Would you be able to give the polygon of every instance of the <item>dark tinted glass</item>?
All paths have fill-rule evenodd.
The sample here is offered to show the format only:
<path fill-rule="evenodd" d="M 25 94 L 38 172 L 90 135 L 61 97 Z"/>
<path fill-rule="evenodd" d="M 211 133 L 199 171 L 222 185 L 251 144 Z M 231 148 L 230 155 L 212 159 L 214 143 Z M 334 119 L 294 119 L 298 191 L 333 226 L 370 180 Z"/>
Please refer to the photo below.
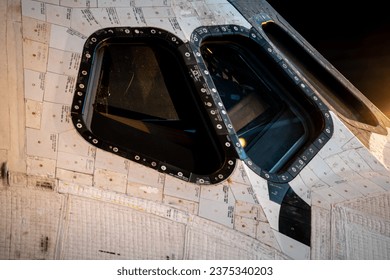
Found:
<path fill-rule="evenodd" d="M 138 43 L 105 43 L 98 51 L 97 60 L 95 64 L 99 69 L 95 69 L 97 75 L 95 99 L 93 103 L 94 111 L 90 127 L 92 132 L 104 140 L 136 153 L 150 157 L 167 164 L 198 174 L 209 174 L 218 170 L 223 163 L 224 158 L 221 151 L 216 144 L 215 135 L 209 131 L 209 125 L 202 108 L 199 107 L 196 92 L 191 83 L 189 75 L 178 54 L 162 41 L 157 41 Z"/>
<path fill-rule="evenodd" d="M 204 59 L 233 125 L 240 139 L 241 143 L 250 159 L 260 167 L 270 172 L 278 172 L 304 144 L 309 139 L 310 121 L 308 116 L 299 104 L 291 99 L 290 95 L 294 93 L 293 86 L 284 81 L 283 75 L 278 76 L 274 71 L 270 61 L 265 56 L 261 55 L 261 50 L 247 39 L 232 36 L 226 41 L 211 40 L 203 42 L 202 49 L 202 55 Z"/>

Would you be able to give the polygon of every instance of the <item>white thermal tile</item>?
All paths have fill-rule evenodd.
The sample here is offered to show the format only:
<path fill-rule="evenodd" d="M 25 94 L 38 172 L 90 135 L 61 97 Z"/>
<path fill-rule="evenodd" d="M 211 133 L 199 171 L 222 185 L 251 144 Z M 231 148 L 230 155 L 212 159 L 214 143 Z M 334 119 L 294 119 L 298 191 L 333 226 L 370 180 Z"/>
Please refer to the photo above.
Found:
<path fill-rule="evenodd" d="M 161 187 L 146 185 L 138 183 L 135 183 L 127 182 L 127 187 L 126 192 L 128 196 L 140 198 L 150 201 L 152 201 L 161 202 L 163 197 L 163 188 Z"/>
<path fill-rule="evenodd" d="M 78 184 L 90 186 L 92 186 L 93 182 L 93 176 L 89 174 L 86 174 L 78 172 L 57 168 L 56 171 L 56 178 L 62 181 Z"/>
<path fill-rule="evenodd" d="M 66 105 L 70 105 L 72 103 L 75 86 L 76 78 L 72 76 L 61 75 L 59 74 L 48 72 L 46 75 L 46 83 L 45 87 L 44 100 L 54 103 L 58 103 Z"/>
<path fill-rule="evenodd" d="M 37 157 L 27 157 L 27 174 L 29 175 L 42 176 L 50 178 L 54 178 L 55 176 L 55 170 L 56 160 Z"/>
<path fill-rule="evenodd" d="M 236 160 L 236 164 L 235 168 L 233 172 L 229 177 L 228 180 L 234 183 L 238 183 L 247 185 L 251 185 L 249 178 L 247 174 L 243 165 L 245 164 L 240 160 Z"/>
<path fill-rule="evenodd" d="M 184 41 L 188 41 L 184 34 L 179 24 L 178 23 L 177 18 L 165 18 L 161 19 L 157 18 L 147 18 L 146 21 L 147 21 L 147 25 L 151 27 L 158 27 L 171 33 L 175 35 Z"/>
<path fill-rule="evenodd" d="M 213 200 L 203 199 L 201 197 L 199 204 L 199 216 L 221 224 L 231 228 L 233 228 L 234 212 L 234 203 L 229 204 L 222 202 Z"/>
<path fill-rule="evenodd" d="M 31 18 L 29 17 L 23 17 L 23 38 L 35 41 L 46 44 L 50 43 L 49 42 L 50 36 L 51 34 L 50 29 L 51 31 L 51 26 L 49 23 Z"/>
<path fill-rule="evenodd" d="M 74 52 L 81 52 L 83 48 L 85 41 L 86 37 L 84 35 L 80 34 L 69 28 L 57 25 L 52 25 L 50 43 L 50 48 L 53 48 L 65 51 Z"/>
<path fill-rule="evenodd" d="M 197 1 L 193 2 L 188 2 L 188 4 L 190 4 L 195 11 L 195 15 L 201 22 L 205 22 L 204 21 L 209 19 L 211 24 L 211 20 L 215 20 L 214 17 L 214 11 L 210 10 L 210 8 L 203 2 L 205 1 Z"/>
<path fill-rule="evenodd" d="M 31 0 L 22 0 L 22 15 L 26 17 L 29 17 L 43 21 L 46 21 L 46 4 L 44 3 Z"/>
<path fill-rule="evenodd" d="M 157 171 L 150 168 L 134 162 L 129 161 L 128 174 L 128 181 L 132 183 L 139 183 L 152 186 L 156 186 L 161 187 L 164 185 L 165 175 Z"/>
<path fill-rule="evenodd" d="M 43 105 L 42 115 L 41 128 L 48 132 L 59 133 L 75 129 L 71 120 L 70 110 L 70 106 L 66 105 L 48 102 L 44 102 Z"/>
<path fill-rule="evenodd" d="M 93 33 L 102 28 L 102 27 L 95 16 L 95 12 L 99 12 L 102 10 L 97 8 L 89 9 L 82 9 L 74 8 L 72 14 L 72 20 L 70 26 L 72 29 L 82 34 L 87 37 L 88 37 Z"/>
<path fill-rule="evenodd" d="M 56 49 L 52 48 L 49 48 L 48 68 L 46 69 L 50 72 L 70 76 L 76 76 L 78 73 L 80 63 L 81 59 L 81 54 L 79 53 L 69 52 Z"/>
<path fill-rule="evenodd" d="M 363 176 L 371 181 L 385 190 L 390 191 L 390 176 L 378 173 L 376 173 L 372 172 L 372 173 L 363 174 Z"/>
<path fill-rule="evenodd" d="M 115 172 L 106 170 L 100 169 L 95 168 L 93 183 L 94 186 L 97 187 L 110 191 L 112 191 L 120 193 L 126 193 L 127 181 L 127 175 L 125 174 Z"/>
<path fill-rule="evenodd" d="M 301 177 L 298 176 L 292 180 L 289 184 L 296 194 L 302 199 L 309 205 L 311 205 L 311 193 L 310 189 L 306 186 L 301 178 Z"/>
<path fill-rule="evenodd" d="M 318 153 L 318 157 L 319 156 L 324 159 L 325 159 L 330 156 L 343 152 L 342 145 L 346 144 L 344 143 L 340 143 L 341 141 L 337 136 L 338 131 L 335 131 L 334 135 L 332 137 L 321 149 Z"/>
<path fill-rule="evenodd" d="M 162 7 L 171 6 L 171 2 L 175 2 L 177 1 L 167 0 L 147 0 L 149 1 L 141 0 L 133 0 L 134 6 L 139 7 Z"/>
<path fill-rule="evenodd" d="M 171 207 L 176 208 L 189 213 L 196 215 L 198 214 L 199 207 L 199 203 L 179 198 L 166 195 L 164 195 L 163 199 L 163 203 Z"/>
<path fill-rule="evenodd" d="M 25 69 L 24 72 L 24 86 L 25 98 L 28 99 L 38 101 L 42 101 L 45 87 L 45 76 L 46 74 L 42 72 L 32 71 L 34 70 Z"/>
<path fill-rule="evenodd" d="M 26 111 L 26 127 L 38 129 L 40 129 L 41 125 L 42 109 L 42 102 L 35 101 L 27 99 L 26 99 L 25 103 Z"/>
<path fill-rule="evenodd" d="M 354 173 L 352 169 L 346 162 L 350 161 L 349 160 L 344 154 L 344 156 L 340 155 L 334 155 L 325 159 L 324 158 L 324 162 L 331 168 L 333 172 L 340 176 L 345 180 L 345 176 L 353 176 Z"/>
<path fill-rule="evenodd" d="M 63 169 L 79 172 L 87 174 L 92 174 L 94 171 L 94 159 L 89 157 L 85 157 L 77 155 L 62 152 L 58 152 L 57 167 Z"/>
<path fill-rule="evenodd" d="M 97 1 L 99 0 L 60 0 L 61 7 L 62 6 L 69 7 L 92 8 L 97 7 Z"/>
<path fill-rule="evenodd" d="M 261 205 L 262 205 L 264 213 L 271 227 L 272 228 L 276 230 L 280 229 L 279 228 L 279 221 L 280 205 L 272 201 L 264 199 L 264 200 L 261 201 Z"/>
<path fill-rule="evenodd" d="M 46 131 L 34 129 L 26 128 L 26 137 L 27 149 L 26 151 L 27 155 L 53 159 L 57 159 L 58 141 L 58 134 Z"/>
<path fill-rule="evenodd" d="M 178 0 L 180 1 L 176 1 L 175 5 L 172 7 L 177 17 L 184 17 L 189 18 L 187 17 L 195 18 L 197 17 L 197 13 L 194 7 L 191 2 L 184 0 Z"/>
<path fill-rule="evenodd" d="M 209 200 L 216 201 L 228 204 L 234 204 L 236 200 L 229 186 L 224 184 L 220 184 L 216 185 L 205 185 L 201 186 L 201 193 L 200 195 L 201 199 L 205 199 Z"/>
<path fill-rule="evenodd" d="M 263 210 L 261 206 L 257 204 L 252 204 L 247 202 L 241 201 L 236 201 L 235 208 L 235 215 L 237 216 L 241 216 L 247 218 L 253 219 L 253 220 L 266 222 L 268 220 L 267 219 Z"/>
<path fill-rule="evenodd" d="M 74 90 L 76 80 L 75 77 L 67 76 L 49 72 L 46 75 L 46 84 L 45 89 L 44 100 L 49 102 L 65 104 L 69 105 L 72 101 Z"/>
<path fill-rule="evenodd" d="M 325 183 L 328 185 L 333 185 L 337 182 L 339 182 L 343 181 L 343 177 L 337 175 L 323 159 L 319 157 L 314 157 L 309 163 L 306 167 L 306 168 L 310 168 L 313 173 Z"/>
<path fill-rule="evenodd" d="M 244 164 L 243 165 L 245 170 L 251 184 L 253 188 L 254 192 L 257 197 L 257 198 L 260 203 L 261 204 L 263 200 L 269 200 L 269 196 L 268 185 L 267 181 L 259 176 L 255 173 L 248 167 Z"/>
<path fill-rule="evenodd" d="M 364 148 L 360 148 L 362 149 L 358 149 L 348 150 L 340 154 L 339 155 L 342 160 L 346 162 L 346 163 L 351 169 L 357 173 L 367 172 L 368 171 L 372 171 L 372 169 L 370 165 L 369 165 L 367 161 L 369 161 L 374 162 L 375 158 L 371 155 L 367 153 L 365 158 L 364 159 L 358 151 L 359 150 L 366 149 Z"/>
<path fill-rule="evenodd" d="M 223 3 L 221 4 L 208 4 L 209 9 L 214 13 L 215 22 L 213 23 L 222 25 L 225 24 L 234 24 L 242 26 L 247 28 L 251 28 L 251 26 L 245 18 L 229 3 Z"/>
<path fill-rule="evenodd" d="M 352 181 L 349 183 L 342 183 L 329 188 L 339 194 L 348 200 L 360 197 L 363 197 L 363 195 L 360 191 L 360 187 L 359 185 L 361 184 L 359 180 L 358 180 L 354 182 Z"/>
<path fill-rule="evenodd" d="M 332 119 L 334 128 L 333 129 L 334 132 L 332 136 L 332 140 L 334 140 L 339 144 L 337 145 L 342 146 L 349 142 L 351 139 L 355 137 L 353 133 L 349 130 L 339 118 L 338 116 L 331 111 L 330 110 L 330 115 Z"/>
<path fill-rule="evenodd" d="M 170 18 L 175 16 L 174 11 L 169 7 L 143 7 L 142 9 L 144 16 L 146 20 L 150 18 Z"/>
<path fill-rule="evenodd" d="M 130 7 L 132 3 L 132 1 L 126 0 L 97 0 L 98 4 L 98 7 Z"/>
<path fill-rule="evenodd" d="M 111 14 L 111 16 L 107 19 L 103 21 L 103 24 L 107 25 L 107 20 L 115 22 L 119 22 L 122 26 L 132 26 L 135 21 L 133 14 L 133 8 L 107 8 L 107 13 Z"/>
<path fill-rule="evenodd" d="M 274 231 L 270 226 L 270 224 L 266 222 L 258 222 L 256 229 L 256 234 L 255 238 L 263 243 L 267 244 L 267 245 L 280 251 L 281 250 L 278 242 L 275 236 Z"/>
<path fill-rule="evenodd" d="M 142 8 L 133 8 L 132 10 L 133 14 L 132 16 L 134 24 L 134 26 L 146 26 L 146 22 L 144 14 Z"/>
<path fill-rule="evenodd" d="M 192 201 L 197 202 L 199 201 L 200 193 L 200 186 L 195 184 L 185 182 L 181 180 L 169 175 L 165 177 L 164 190 L 164 195 L 167 195 L 176 197 Z"/>
<path fill-rule="evenodd" d="M 255 204 L 258 203 L 259 203 L 257 198 L 252 187 L 252 186 L 244 184 L 238 183 L 230 183 L 232 184 L 228 184 L 236 200 L 244 201 Z"/>
<path fill-rule="evenodd" d="M 343 150 L 358 149 L 364 147 L 364 146 L 360 140 L 356 137 L 353 138 L 346 143 L 346 144 L 342 146 Z"/>
<path fill-rule="evenodd" d="M 329 187 L 329 185 L 328 185 L 319 179 L 319 178 L 310 168 L 306 167 L 299 173 L 299 176 L 302 180 L 304 183 L 310 190 L 314 188 L 318 188 Z"/>
<path fill-rule="evenodd" d="M 26 39 L 26 40 L 23 41 L 23 56 L 24 68 L 40 72 L 46 72 L 46 68 L 48 60 L 48 54 L 49 48 L 47 44 L 41 43 Z"/>
<path fill-rule="evenodd" d="M 191 38 L 191 34 L 193 33 L 193 30 L 203 25 L 201 23 L 196 17 L 183 17 L 177 16 L 177 19 L 180 26 L 188 42 Z"/>
<path fill-rule="evenodd" d="M 107 7 L 107 8 L 94 9 L 94 15 L 97 21 L 102 28 L 111 27 L 122 26 L 126 26 L 122 24 L 121 23 L 120 18 L 118 12 L 117 13 L 118 8 L 111 7 Z"/>
<path fill-rule="evenodd" d="M 245 234 L 254 238 L 256 238 L 256 231 L 258 222 L 252 219 L 247 218 L 239 216 L 235 216 L 234 223 L 234 229 Z"/>
<path fill-rule="evenodd" d="M 310 259 L 310 247 L 295 240 L 275 230 L 274 231 L 274 235 L 280 247 L 282 252 L 287 255 L 293 259 L 298 260 L 306 260 Z"/>
<path fill-rule="evenodd" d="M 27 182 L 25 186 L 32 189 L 37 189 L 51 191 L 55 189 L 56 187 L 57 181 L 53 178 L 49 178 L 46 176 L 42 176 L 28 175 L 27 178 Z"/>
<path fill-rule="evenodd" d="M 67 27 L 71 27 L 70 26 L 72 15 L 72 8 L 58 6 L 56 5 L 52 5 L 48 4 L 47 6 L 46 4 L 46 18 L 47 22 L 54 24 L 63 26 Z"/>
<path fill-rule="evenodd" d="M 318 194 L 314 189 L 311 194 L 312 200 L 311 204 L 312 210 L 314 206 L 315 207 L 320 208 L 327 211 L 331 209 L 331 202 L 325 198 L 322 194 Z"/>
<path fill-rule="evenodd" d="M 94 158 L 96 154 L 96 147 L 95 147 L 91 145 L 81 137 L 81 136 L 77 131 L 73 129 L 59 134 L 59 138 L 58 151 L 70 154 L 79 155 L 85 157 Z"/>
<path fill-rule="evenodd" d="M 368 179 L 363 178 L 361 179 L 360 179 L 354 183 L 353 184 L 353 188 L 361 193 L 365 196 L 371 195 L 373 194 L 380 193 L 384 191 L 384 188 L 383 188 L 375 183 Z"/>
<path fill-rule="evenodd" d="M 127 176 L 129 169 L 129 160 L 125 159 L 124 158 L 111 153 L 105 151 L 101 149 L 97 149 L 96 152 L 96 157 L 95 168 L 105 169 L 108 170 L 113 171 L 124 174 Z"/>
<path fill-rule="evenodd" d="M 321 189 L 318 189 L 312 190 L 312 204 L 318 206 L 325 205 L 328 203 L 332 205 L 333 204 L 345 201 L 345 197 L 341 195 L 337 192 L 331 188 L 325 188 Z"/>
<path fill-rule="evenodd" d="M 53 178 L 50 178 L 47 176 L 38 175 L 38 176 L 33 175 L 29 175 L 27 178 L 27 185 L 25 186 L 36 189 L 45 190 L 51 191 L 56 189 L 57 185 L 57 180 Z"/>
<path fill-rule="evenodd" d="M 137 27 L 139 27 L 146 26 L 146 22 L 141 9 L 137 8 L 116 8 L 116 13 L 122 26 Z"/>

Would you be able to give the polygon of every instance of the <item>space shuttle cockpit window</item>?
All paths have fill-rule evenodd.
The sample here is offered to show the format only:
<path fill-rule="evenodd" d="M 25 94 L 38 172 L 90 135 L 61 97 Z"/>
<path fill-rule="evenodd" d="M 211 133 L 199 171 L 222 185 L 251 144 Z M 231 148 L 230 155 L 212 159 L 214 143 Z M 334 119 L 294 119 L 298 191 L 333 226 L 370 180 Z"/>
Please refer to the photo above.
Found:
<path fill-rule="evenodd" d="M 222 156 L 219 150 L 214 145 L 210 145 L 214 140 L 206 130 L 205 120 L 196 104 L 194 89 L 189 82 L 182 64 L 173 50 L 162 41 L 156 40 L 147 40 L 135 43 L 108 43 L 101 47 L 98 59 L 102 59 L 95 99 L 93 104 L 94 112 L 91 124 L 91 131 L 109 141 L 161 160 L 171 164 L 199 174 L 208 174 L 220 168 Z"/>
<path fill-rule="evenodd" d="M 269 180 L 286 182 L 294 178 L 328 140 L 332 133 L 332 121 L 326 106 L 293 72 L 281 58 L 273 55 L 272 47 L 257 33 L 243 27 L 233 26 L 200 27 L 193 32 L 189 42 L 185 42 L 175 35 L 165 30 L 150 27 L 144 28 L 133 28 L 121 27 L 99 30 L 90 36 L 84 46 L 72 107 L 72 121 L 81 136 L 95 146 L 154 169 L 194 183 L 205 184 L 214 184 L 226 179 L 232 174 L 238 160 L 243 160 L 258 174 Z"/>
<path fill-rule="evenodd" d="M 223 37 L 209 37 L 202 41 L 201 48 L 201 53 L 210 74 L 227 111 L 241 144 L 250 160 L 263 170 L 275 174 L 283 172 L 288 168 L 288 163 L 295 159 L 301 150 L 318 135 L 323 126 L 323 121 L 319 112 L 311 102 L 297 90 L 296 84 L 292 83 L 280 70 L 280 66 L 276 63 L 255 43 L 247 37 L 231 35 Z"/>
<path fill-rule="evenodd" d="M 88 47 L 98 41 L 94 36 L 86 44 L 84 52 L 86 63 L 81 65 L 78 89 L 74 101 L 74 120 L 81 134 L 95 145 L 163 172 L 167 172 L 186 180 L 193 176 L 202 176 L 203 181 L 209 181 L 208 176 L 221 170 L 226 163 L 225 152 L 215 132 L 211 127 L 205 108 L 199 106 L 201 102 L 180 50 L 186 47 L 178 38 L 165 31 L 154 29 L 119 29 L 113 30 L 102 30 L 105 37 L 93 47 L 93 53 Z"/>

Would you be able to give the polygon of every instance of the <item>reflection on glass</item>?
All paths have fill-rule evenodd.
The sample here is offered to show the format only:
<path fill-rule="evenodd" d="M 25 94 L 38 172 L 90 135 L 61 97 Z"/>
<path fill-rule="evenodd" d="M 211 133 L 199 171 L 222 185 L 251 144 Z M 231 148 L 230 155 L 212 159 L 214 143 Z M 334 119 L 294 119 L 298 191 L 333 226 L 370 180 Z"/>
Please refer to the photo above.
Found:
<path fill-rule="evenodd" d="M 268 62 L 259 61 L 258 48 L 254 49 L 249 43 L 243 43 L 243 38 L 232 37 L 228 41 L 208 41 L 204 42 L 201 49 L 203 58 L 217 88 L 234 128 L 247 155 L 260 167 L 270 172 L 278 172 L 309 138 L 309 129 L 306 123 L 307 115 L 298 104 L 289 98 L 289 90 L 284 83 L 279 81 L 284 77 L 275 77 L 273 72 L 268 67 Z"/>
<path fill-rule="evenodd" d="M 102 139 L 138 154 L 147 156 L 161 162 L 198 174 L 210 174 L 217 171 L 223 163 L 223 155 L 214 138 L 214 134 L 209 131 L 209 126 L 202 110 L 198 105 L 195 89 L 189 81 L 190 77 L 178 53 L 161 41 L 140 43 L 112 42 L 106 43 L 100 47 L 95 64 L 96 81 L 94 83 L 93 115 L 90 124 L 91 131 Z"/>

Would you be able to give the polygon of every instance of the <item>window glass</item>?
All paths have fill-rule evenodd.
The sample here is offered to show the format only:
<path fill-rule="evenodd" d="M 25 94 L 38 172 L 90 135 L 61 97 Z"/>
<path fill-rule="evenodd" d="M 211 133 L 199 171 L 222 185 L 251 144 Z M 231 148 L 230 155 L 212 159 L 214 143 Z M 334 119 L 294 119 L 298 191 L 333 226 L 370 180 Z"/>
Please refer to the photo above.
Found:
<path fill-rule="evenodd" d="M 132 152 L 154 159 L 159 162 L 177 167 L 198 174 L 210 174 L 220 169 L 224 162 L 223 152 L 216 141 L 215 133 L 211 131 L 209 121 L 205 115 L 204 109 L 199 106 L 200 101 L 178 52 L 160 39 L 145 39 L 140 42 L 105 42 L 97 51 L 96 61 L 94 67 L 95 77 L 93 90 L 91 91 L 93 112 L 92 117 L 88 125 L 93 133 L 105 141 L 114 144 Z"/>
<path fill-rule="evenodd" d="M 100 75 L 99 86 L 97 90 L 96 99 L 97 110 L 102 113 L 119 120 L 131 119 L 155 119 L 178 120 L 178 116 L 171 99 L 157 60 L 156 56 L 153 50 L 150 46 L 143 44 L 135 44 L 130 47 L 126 44 L 108 44 L 102 51 L 103 56 L 102 69 Z"/>
<path fill-rule="evenodd" d="M 229 117 L 244 149 L 249 158 L 261 168 L 270 172 L 280 172 L 286 164 L 303 146 L 310 138 L 314 124 L 303 106 L 311 106 L 294 101 L 299 95 L 294 88 L 296 88 L 295 84 L 290 84 L 280 72 L 275 71 L 274 62 L 269 60 L 257 46 L 245 37 L 226 36 L 223 40 L 209 38 L 202 42 L 201 50 L 202 56 L 211 75 L 220 96 L 228 112 Z"/>

